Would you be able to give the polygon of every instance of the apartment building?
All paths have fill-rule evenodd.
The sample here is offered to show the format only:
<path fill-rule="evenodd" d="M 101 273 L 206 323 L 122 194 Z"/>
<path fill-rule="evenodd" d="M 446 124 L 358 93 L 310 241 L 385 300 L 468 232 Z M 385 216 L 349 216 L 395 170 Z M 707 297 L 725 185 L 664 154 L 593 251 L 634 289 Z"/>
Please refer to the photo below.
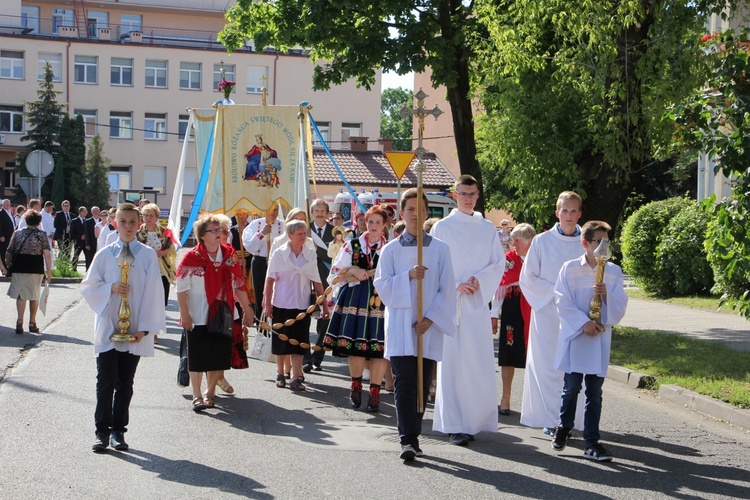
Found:
<path fill-rule="evenodd" d="M 312 90 L 313 64 L 302 49 L 286 53 L 270 50 L 256 54 L 249 46 L 230 55 L 215 37 L 225 24 L 224 12 L 233 2 L 213 0 L 1 0 L 0 5 L 0 166 L 3 198 L 11 195 L 16 182 L 14 170 L 16 154 L 25 147 L 20 139 L 28 126 L 24 119 L 28 102 L 35 100 L 46 61 L 52 65 L 60 101 L 72 116 L 83 115 L 88 139 L 99 133 L 104 143 L 104 151 L 111 161 L 109 180 L 113 192 L 120 189 L 155 190 L 157 203 L 168 208 L 188 122 L 188 108 L 208 107 L 222 97 L 217 88 L 223 67 L 227 79 L 238 82 L 231 98 L 238 104 L 260 104 L 264 86 L 268 105 L 295 105 L 307 100 L 313 107 L 313 114 L 323 135 L 335 148 L 348 149 L 350 136 L 379 137 L 380 113 L 380 74 L 372 92 L 356 88 L 353 81 L 324 92 Z M 196 183 L 196 168 L 191 168 L 185 178 L 185 206 L 189 206 Z"/>

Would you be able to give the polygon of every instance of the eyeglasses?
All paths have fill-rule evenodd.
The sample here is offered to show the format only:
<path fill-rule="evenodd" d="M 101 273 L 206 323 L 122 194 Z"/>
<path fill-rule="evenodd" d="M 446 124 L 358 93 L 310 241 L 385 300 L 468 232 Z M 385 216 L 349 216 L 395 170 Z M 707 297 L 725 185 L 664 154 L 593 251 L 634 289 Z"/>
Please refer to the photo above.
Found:
<path fill-rule="evenodd" d="M 216 227 L 218 228 L 211 229 L 207 229 L 206 232 L 207 233 L 217 234 L 220 232 L 227 231 L 220 227 Z M 227 232 L 228 234 L 228 231 Z"/>
<path fill-rule="evenodd" d="M 474 192 L 457 192 L 457 195 L 463 197 L 473 198 L 478 196 L 480 192 L 476 191 Z"/>
<path fill-rule="evenodd" d="M 586 241 L 592 242 L 596 242 L 597 244 L 602 243 L 600 242 L 604 239 L 602 238 L 598 238 L 600 239 L 590 239 Z"/>

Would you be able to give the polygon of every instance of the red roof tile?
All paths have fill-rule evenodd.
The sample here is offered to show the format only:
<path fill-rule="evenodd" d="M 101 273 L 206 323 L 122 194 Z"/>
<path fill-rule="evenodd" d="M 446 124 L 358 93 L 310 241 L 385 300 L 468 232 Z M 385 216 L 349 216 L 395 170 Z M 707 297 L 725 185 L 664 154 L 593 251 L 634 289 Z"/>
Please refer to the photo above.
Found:
<path fill-rule="evenodd" d="M 379 151 L 330 150 L 332 155 L 349 183 L 357 185 L 371 185 L 396 186 L 397 180 L 383 152 Z M 423 177 L 423 185 L 428 188 L 444 189 L 453 185 L 456 179 L 434 153 L 427 153 L 422 157 L 426 167 Z M 315 148 L 313 152 L 315 167 L 316 182 L 322 184 L 343 184 L 330 159 L 323 149 Z M 417 163 L 416 157 L 407 170 L 401 181 L 403 187 L 412 187 L 417 185 L 417 174 L 414 168 Z"/>

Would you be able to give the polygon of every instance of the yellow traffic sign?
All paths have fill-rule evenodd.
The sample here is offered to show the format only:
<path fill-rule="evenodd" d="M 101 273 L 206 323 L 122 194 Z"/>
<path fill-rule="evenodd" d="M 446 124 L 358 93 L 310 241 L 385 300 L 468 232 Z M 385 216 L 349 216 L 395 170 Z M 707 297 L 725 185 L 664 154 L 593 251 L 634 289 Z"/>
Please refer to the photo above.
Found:
<path fill-rule="evenodd" d="M 416 154 L 412 152 L 402 152 L 390 151 L 384 153 L 392 169 L 398 180 L 402 178 L 411 163 L 416 156 Z"/>

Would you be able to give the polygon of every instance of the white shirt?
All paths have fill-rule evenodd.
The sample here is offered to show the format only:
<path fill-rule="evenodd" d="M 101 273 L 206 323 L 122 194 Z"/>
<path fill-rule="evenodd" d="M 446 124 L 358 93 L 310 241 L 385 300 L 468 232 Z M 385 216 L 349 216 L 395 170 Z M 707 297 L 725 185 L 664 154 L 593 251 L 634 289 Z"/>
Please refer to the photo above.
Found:
<path fill-rule="evenodd" d="M 285 223 L 281 219 L 277 218 L 271 225 L 271 231 L 270 235 L 265 235 L 261 233 L 266 224 L 266 218 L 260 218 L 251 222 L 244 230 L 242 234 L 242 239 L 245 250 L 252 254 L 253 256 L 268 257 L 269 241 L 273 243 L 273 239 L 280 235 L 284 234 Z"/>
<path fill-rule="evenodd" d="M 310 282 L 302 274 L 292 271 L 281 271 L 277 272 L 268 272 L 267 277 L 275 280 L 273 291 L 272 305 L 279 308 L 288 309 L 306 309 L 310 304 L 310 287 L 306 287 L 308 293 L 303 293 L 303 280 Z M 297 256 L 290 250 L 288 259 L 292 265 L 298 268 L 302 268 L 308 262 L 304 250 Z"/>
<path fill-rule="evenodd" d="M 188 291 L 188 310 L 194 325 L 206 325 L 208 320 L 209 305 L 205 291 L 205 280 L 203 276 L 198 276 L 191 272 L 189 276 L 176 276 L 174 281 L 177 293 Z M 220 246 L 215 258 L 208 257 L 214 262 L 223 262 L 221 247 Z"/>

